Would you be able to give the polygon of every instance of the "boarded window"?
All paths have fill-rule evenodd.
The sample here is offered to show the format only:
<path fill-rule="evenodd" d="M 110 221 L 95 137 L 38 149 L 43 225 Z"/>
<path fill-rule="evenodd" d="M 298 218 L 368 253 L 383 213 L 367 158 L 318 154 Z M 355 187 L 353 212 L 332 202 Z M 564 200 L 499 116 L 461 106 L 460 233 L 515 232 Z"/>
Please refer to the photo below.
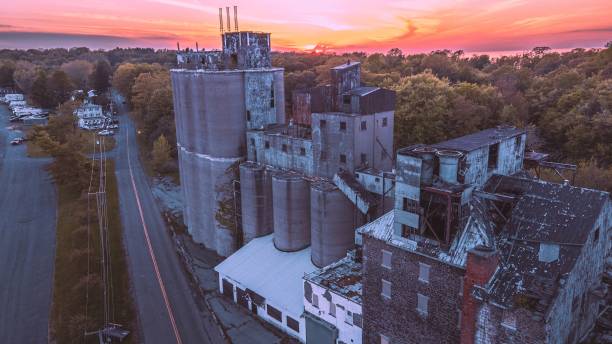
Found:
<path fill-rule="evenodd" d="M 339 127 L 341 131 L 346 131 L 346 122 L 342 121 L 340 123 L 340 127 Z"/>
<path fill-rule="evenodd" d="M 389 299 L 391 298 L 391 282 L 387 281 L 383 279 L 382 282 L 381 295 L 386 298 Z"/>
<path fill-rule="evenodd" d="M 361 314 L 357 313 L 353 313 L 353 325 L 358 326 L 356 327 L 362 328 L 363 318 Z"/>
<path fill-rule="evenodd" d="M 287 323 L 287 327 L 288 327 L 294 331 L 299 333 L 300 331 L 300 325 L 298 321 L 288 316 L 286 317 Z"/>
<path fill-rule="evenodd" d="M 498 159 L 499 147 L 499 143 L 497 143 L 490 146 L 489 147 L 488 168 L 491 169 L 496 169 L 497 167 Z"/>
<path fill-rule="evenodd" d="M 329 313 L 332 317 L 336 317 L 336 305 L 332 302 L 330 300 L 329 307 Z"/>
<path fill-rule="evenodd" d="M 303 147 L 301 147 L 300 150 L 300 154 L 301 156 L 305 156 L 306 154 L 306 149 Z"/>
<path fill-rule="evenodd" d="M 428 302 L 429 298 L 428 297 L 421 294 L 417 294 L 417 302 L 418 300 L 417 310 L 421 315 L 426 316 L 428 313 Z"/>
<path fill-rule="evenodd" d="M 268 304 L 267 307 L 267 314 L 274 319 L 280 322 L 282 322 L 282 312 L 279 310 L 273 307 Z"/>
<path fill-rule="evenodd" d="M 382 250 L 382 261 L 381 266 L 382 266 L 386 268 L 391 269 L 391 264 L 392 254 L 391 252 L 386 250 Z"/>
<path fill-rule="evenodd" d="M 430 266 L 426 264 L 420 263 L 419 264 L 419 280 L 420 282 L 429 283 L 429 280 Z"/>
<path fill-rule="evenodd" d="M 386 127 L 388 124 L 387 118 L 385 116 L 382 120 L 382 127 Z"/>
<path fill-rule="evenodd" d="M 361 131 L 367 130 L 367 122 L 365 121 L 361 121 L 360 129 L 363 130 Z"/>
<path fill-rule="evenodd" d="M 352 312 L 347 310 L 345 314 L 345 323 L 352 325 L 353 323 L 353 314 Z"/>
<path fill-rule="evenodd" d="M 461 296 L 463 296 L 464 283 L 464 279 L 463 276 L 460 276 L 459 279 L 459 291 L 458 295 Z"/>
<path fill-rule="evenodd" d="M 314 307 L 319 308 L 319 304 L 318 295 L 313 293 L 312 296 L 312 303 Z"/>
<path fill-rule="evenodd" d="M 346 155 L 342 154 L 341 153 L 339 158 L 340 162 L 341 163 L 346 163 Z"/>

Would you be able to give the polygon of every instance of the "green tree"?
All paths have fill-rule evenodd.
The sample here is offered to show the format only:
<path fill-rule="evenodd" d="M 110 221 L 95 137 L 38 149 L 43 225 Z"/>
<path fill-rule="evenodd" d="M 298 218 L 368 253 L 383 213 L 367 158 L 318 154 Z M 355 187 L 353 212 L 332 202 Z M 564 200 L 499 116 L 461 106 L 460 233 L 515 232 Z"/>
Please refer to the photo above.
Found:
<path fill-rule="evenodd" d="M 14 87 L 14 74 L 16 67 L 14 62 L 9 60 L 5 60 L 0 62 L 0 87 Z"/>
<path fill-rule="evenodd" d="M 73 87 L 69 77 L 64 71 L 60 70 L 54 71 L 49 80 L 48 85 L 51 95 L 51 103 L 54 105 L 58 105 L 67 101 L 70 97 Z"/>
<path fill-rule="evenodd" d="M 112 72 L 110 64 L 105 60 L 100 60 L 96 62 L 93 72 L 90 77 L 90 87 L 100 93 L 106 92 L 110 85 L 110 79 Z"/>
<path fill-rule="evenodd" d="M 44 108 L 50 108 L 53 104 L 52 96 L 48 86 L 47 72 L 40 70 L 31 88 L 31 100 L 37 105 Z"/>
<path fill-rule="evenodd" d="M 155 141 L 153 145 L 152 155 L 153 161 L 153 167 L 158 173 L 162 173 L 166 171 L 168 163 L 171 161 L 171 155 L 170 157 L 171 148 L 165 136 L 162 133 Z"/>

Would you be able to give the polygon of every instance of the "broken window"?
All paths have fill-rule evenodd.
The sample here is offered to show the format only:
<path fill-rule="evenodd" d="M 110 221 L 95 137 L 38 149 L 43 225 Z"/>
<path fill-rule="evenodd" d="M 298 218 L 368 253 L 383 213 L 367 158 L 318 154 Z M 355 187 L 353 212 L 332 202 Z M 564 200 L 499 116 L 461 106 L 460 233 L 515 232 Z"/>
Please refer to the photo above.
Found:
<path fill-rule="evenodd" d="M 382 261 L 381 266 L 382 266 L 388 269 L 391 269 L 391 264 L 392 254 L 391 252 L 386 250 L 382 250 Z"/>
<path fill-rule="evenodd" d="M 288 150 L 288 148 L 286 144 L 282 144 L 282 151 L 286 153 Z"/>
<path fill-rule="evenodd" d="M 362 328 L 362 315 L 358 313 L 353 313 L 353 325 L 358 326 L 356 327 Z"/>
<path fill-rule="evenodd" d="M 270 142 L 269 141 L 265 141 L 265 149 L 269 149 L 270 147 Z"/>
<path fill-rule="evenodd" d="M 332 317 L 336 317 L 336 305 L 332 302 L 330 300 L 329 307 L 329 313 Z"/>
<path fill-rule="evenodd" d="M 352 312 L 347 310 L 345 314 L 345 323 L 352 325 L 353 323 L 353 314 Z"/>
<path fill-rule="evenodd" d="M 381 294 L 384 298 L 390 299 L 391 297 L 391 282 L 390 282 L 386 280 L 382 279 L 382 283 Z"/>
<path fill-rule="evenodd" d="M 340 157 L 340 163 L 346 163 L 346 155 L 344 154 L 340 154 L 339 159 Z"/>
<path fill-rule="evenodd" d="M 271 95 L 270 102 L 270 107 L 273 108 L 275 107 L 275 99 L 274 88 L 272 88 L 271 90 L 270 97 Z"/>
<path fill-rule="evenodd" d="M 429 278 L 430 266 L 426 264 L 420 263 L 419 264 L 419 281 L 425 283 L 429 283 Z"/>
<path fill-rule="evenodd" d="M 599 227 L 595 229 L 594 233 L 594 237 L 593 242 L 596 243 L 598 241 L 599 237 Z"/>
<path fill-rule="evenodd" d="M 296 320 L 288 316 L 286 317 L 287 321 L 287 327 L 288 327 L 296 332 L 300 332 L 299 326 L 299 322 Z"/>
<path fill-rule="evenodd" d="M 305 156 L 306 154 L 306 149 L 303 147 L 301 147 L 300 150 L 300 154 L 301 156 Z"/>
<path fill-rule="evenodd" d="M 339 125 L 340 131 L 346 131 L 346 123 L 345 121 L 341 121 Z"/>
<path fill-rule="evenodd" d="M 403 208 L 401 208 L 405 211 L 416 213 L 418 212 L 419 204 L 417 201 L 404 197 L 403 198 Z"/>
<path fill-rule="evenodd" d="M 361 131 L 367 130 L 367 122 L 365 121 L 361 121 L 360 129 L 363 130 Z"/>
<path fill-rule="evenodd" d="M 323 129 L 326 127 L 326 120 L 320 120 L 320 128 Z"/>
<path fill-rule="evenodd" d="M 247 110 L 246 114 L 247 120 L 247 121 L 251 121 L 251 114 L 250 110 Z"/>
<path fill-rule="evenodd" d="M 349 95 L 344 95 L 343 98 L 343 103 L 346 105 L 350 105 L 351 101 L 351 96 Z"/>
<path fill-rule="evenodd" d="M 362 165 L 365 165 L 367 162 L 367 155 L 363 153 L 362 152 L 360 156 Z"/>
<path fill-rule="evenodd" d="M 388 124 L 387 119 L 385 116 L 382 120 L 382 127 L 386 127 Z"/>
<path fill-rule="evenodd" d="M 268 304 L 267 307 L 267 314 L 272 318 L 280 322 L 282 322 L 282 312 Z"/>
<path fill-rule="evenodd" d="M 312 303 L 314 307 L 319 308 L 318 295 L 313 293 L 312 296 Z"/>
<path fill-rule="evenodd" d="M 494 144 L 489 146 L 488 167 L 490 169 L 495 169 L 497 168 L 498 160 L 499 146 L 499 143 Z"/>
<path fill-rule="evenodd" d="M 250 139 L 251 146 L 255 146 L 255 139 L 253 138 Z"/>
<path fill-rule="evenodd" d="M 421 294 L 417 294 L 417 302 L 418 300 L 417 310 L 421 315 L 426 316 L 428 315 L 428 303 L 429 297 L 425 296 Z"/>

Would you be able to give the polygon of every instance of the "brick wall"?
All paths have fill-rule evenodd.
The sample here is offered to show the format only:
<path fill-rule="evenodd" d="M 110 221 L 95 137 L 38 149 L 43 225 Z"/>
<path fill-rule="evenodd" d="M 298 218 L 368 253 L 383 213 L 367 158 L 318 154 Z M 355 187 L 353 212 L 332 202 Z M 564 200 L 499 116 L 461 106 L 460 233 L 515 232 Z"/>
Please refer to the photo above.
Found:
<path fill-rule="evenodd" d="M 462 303 L 462 281 L 465 270 L 387 244 L 379 240 L 364 235 L 364 266 L 363 291 L 364 325 L 364 343 L 380 343 L 380 334 L 389 338 L 392 343 L 459 343 L 460 334 L 459 320 Z M 417 292 L 429 298 L 427 316 L 422 316 L 417 310 Z M 429 283 L 419 282 L 419 262 L 430 265 Z M 383 249 L 392 252 L 391 270 L 381 266 Z M 382 279 L 391 282 L 391 298 L 387 299 L 381 296 Z"/>

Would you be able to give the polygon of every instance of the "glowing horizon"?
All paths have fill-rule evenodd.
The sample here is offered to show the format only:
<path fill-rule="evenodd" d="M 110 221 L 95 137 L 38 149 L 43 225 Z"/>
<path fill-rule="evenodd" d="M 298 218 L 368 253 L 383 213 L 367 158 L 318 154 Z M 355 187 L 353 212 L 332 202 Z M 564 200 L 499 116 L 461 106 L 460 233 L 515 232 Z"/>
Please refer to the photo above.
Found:
<path fill-rule="evenodd" d="M 239 0 L 229 4 L 199 0 L 94 0 L 77 2 L 65 0 L 49 1 L 24 0 L 4 5 L 0 18 L 0 48 L 37 48 L 87 46 L 91 48 L 135 47 L 174 48 L 177 41 L 184 47 L 194 47 L 196 40 L 202 48 L 220 48 L 218 7 L 239 5 L 239 29 L 272 32 L 273 50 L 290 50 L 367 51 L 384 51 L 396 47 L 408 52 L 417 52 L 445 49 L 479 52 L 528 50 L 535 46 L 548 46 L 558 49 L 602 47 L 612 36 L 612 5 L 609 1 L 587 0 L 580 2 L 543 0 L 539 1 L 515 0 L 490 1 L 470 0 L 431 0 L 426 4 L 415 1 L 388 0 L 383 3 L 363 0 L 346 0 L 332 1 L 314 0 L 292 3 L 285 1 L 261 0 L 256 3 Z"/>

